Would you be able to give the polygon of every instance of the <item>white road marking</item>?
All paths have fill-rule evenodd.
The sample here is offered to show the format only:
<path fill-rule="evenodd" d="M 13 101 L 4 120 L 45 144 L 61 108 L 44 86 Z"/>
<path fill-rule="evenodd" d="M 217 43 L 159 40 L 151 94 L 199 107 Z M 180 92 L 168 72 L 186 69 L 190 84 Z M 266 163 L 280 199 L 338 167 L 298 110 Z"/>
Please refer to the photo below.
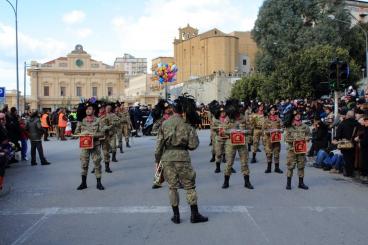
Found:
<path fill-rule="evenodd" d="M 16 240 L 12 243 L 12 245 L 16 245 L 25 243 L 46 221 L 50 215 L 53 215 L 56 211 L 57 213 L 57 209 L 54 208 L 52 209 L 45 210 L 45 212 L 43 216 L 39 219 L 30 227 Z"/>
<path fill-rule="evenodd" d="M 6 209 L 0 210 L 0 216 L 13 215 L 59 215 L 82 214 L 142 214 L 149 213 L 153 214 L 170 213 L 172 209 L 170 206 L 122 206 L 118 207 L 60 207 L 40 208 L 18 209 Z M 199 210 L 204 213 L 241 213 L 245 214 L 251 218 L 249 213 L 249 209 L 255 209 L 263 207 L 243 206 L 199 206 Z M 328 206 L 324 207 L 318 206 L 304 206 L 300 207 L 292 207 L 297 209 L 301 209 L 319 212 L 339 210 L 360 211 L 368 211 L 368 208 L 348 207 L 338 207 Z M 183 205 L 180 210 L 182 212 L 189 212 L 189 206 Z M 286 207 L 278 207 L 282 210 Z M 277 209 L 277 207 L 272 207 Z"/>
<path fill-rule="evenodd" d="M 243 214 L 250 219 L 251 223 L 253 223 L 253 224 L 260 233 L 264 239 L 267 244 L 271 243 L 270 242 L 270 241 L 263 230 L 262 229 L 254 219 L 252 215 L 250 214 L 248 209 L 245 210 L 247 211 Z"/>

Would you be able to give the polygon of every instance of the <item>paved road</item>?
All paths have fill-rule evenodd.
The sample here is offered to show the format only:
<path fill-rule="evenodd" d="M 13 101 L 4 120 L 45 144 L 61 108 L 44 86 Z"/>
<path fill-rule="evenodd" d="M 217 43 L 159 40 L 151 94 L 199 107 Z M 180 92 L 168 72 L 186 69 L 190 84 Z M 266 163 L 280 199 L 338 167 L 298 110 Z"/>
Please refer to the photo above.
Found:
<path fill-rule="evenodd" d="M 189 219 L 190 213 L 182 190 L 181 201 L 182 224 L 176 226 L 170 222 L 171 210 L 168 204 L 167 186 L 157 190 L 152 190 L 154 137 L 135 138 L 131 149 L 127 149 L 124 154 L 118 154 L 119 163 L 112 164 L 113 174 L 103 174 L 102 182 L 106 188 L 105 192 L 96 190 L 94 176 L 90 174 L 88 180 L 88 189 L 81 191 L 75 190 L 80 182 L 79 150 L 76 141 L 60 142 L 54 141 L 46 142 L 45 147 L 48 159 L 53 165 L 32 167 L 27 163 L 19 163 L 8 170 L 6 180 L 12 188 L 9 194 L 0 198 L 0 244 L 148 244 L 153 245 L 180 244 L 278 244 L 282 245 L 289 244 L 368 244 L 368 187 L 357 183 L 338 175 L 334 175 L 312 168 L 307 168 L 305 181 L 310 187 L 309 192 L 295 188 L 297 183 L 295 178 L 292 191 L 285 191 L 286 175 L 264 174 L 265 165 L 263 151 L 259 156 L 260 163 L 251 165 L 251 180 L 256 190 L 248 190 L 243 187 L 243 179 L 239 173 L 232 176 L 229 190 L 222 190 L 223 175 L 213 173 L 214 167 L 209 161 L 209 131 L 201 131 L 200 136 L 201 144 L 199 149 L 192 154 L 192 161 L 197 173 L 197 181 L 200 212 L 209 216 L 210 222 L 201 224 L 191 224 Z M 234 167 L 239 171 L 240 167 L 237 162 Z M 285 159 L 284 151 L 281 159 Z"/>

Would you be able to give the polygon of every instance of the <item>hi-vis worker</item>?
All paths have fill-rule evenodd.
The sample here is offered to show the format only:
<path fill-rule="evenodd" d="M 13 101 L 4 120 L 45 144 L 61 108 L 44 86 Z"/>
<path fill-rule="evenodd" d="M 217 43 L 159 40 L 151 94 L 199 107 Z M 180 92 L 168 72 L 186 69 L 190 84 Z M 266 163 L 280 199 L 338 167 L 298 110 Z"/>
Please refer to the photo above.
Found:
<path fill-rule="evenodd" d="M 64 141 L 66 140 L 65 135 L 65 128 L 66 130 L 68 120 L 66 116 L 65 109 L 63 108 L 61 108 L 58 117 L 58 126 L 60 133 L 60 138 L 63 142 Z"/>
<path fill-rule="evenodd" d="M 49 141 L 48 138 L 49 130 L 50 126 L 51 122 L 50 124 L 49 112 L 46 110 L 45 110 L 41 117 L 41 125 L 44 130 L 44 141 Z"/>

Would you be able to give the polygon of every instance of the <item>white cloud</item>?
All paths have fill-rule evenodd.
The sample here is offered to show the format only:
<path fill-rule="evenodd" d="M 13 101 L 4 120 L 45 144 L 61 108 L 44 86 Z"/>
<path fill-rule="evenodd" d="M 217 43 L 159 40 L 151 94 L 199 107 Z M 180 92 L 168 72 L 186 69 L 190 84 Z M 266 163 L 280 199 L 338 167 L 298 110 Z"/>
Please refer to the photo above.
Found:
<path fill-rule="evenodd" d="M 64 14 L 63 18 L 62 18 L 64 23 L 68 24 L 72 24 L 76 23 L 81 22 L 85 19 L 86 14 L 82 11 L 78 10 L 74 10 L 68 13 Z"/>
<path fill-rule="evenodd" d="M 65 43 L 55 39 L 47 37 L 41 39 L 37 39 L 30 36 L 21 32 L 18 33 L 19 51 L 19 56 L 31 58 L 36 59 L 40 59 L 50 57 L 54 57 L 58 55 L 65 54 L 67 45 Z M 15 56 L 15 30 L 13 27 L 0 23 L 0 52 L 2 53 L 0 57 L 3 59 L 6 58 L 11 58 Z"/>
<path fill-rule="evenodd" d="M 254 13 L 254 17 L 247 17 L 244 13 L 244 6 L 236 6 L 232 0 L 188 0 L 184 1 L 180 0 L 148 0 L 143 11 L 143 15 L 137 19 L 127 19 L 122 16 L 116 16 L 111 22 L 119 39 L 121 52 L 129 52 L 135 55 L 142 55 L 150 59 L 160 55 L 164 55 L 173 56 L 173 39 L 178 36 L 178 27 L 185 27 L 188 23 L 192 26 L 199 29 L 200 34 L 215 27 L 227 33 L 234 31 L 248 31 L 252 29 L 257 13 Z M 252 4 L 248 1 L 244 1 L 250 3 L 241 3 L 244 4 Z"/>
<path fill-rule="evenodd" d="M 47 37 L 40 39 L 32 37 L 22 32 L 18 32 L 19 44 L 19 72 L 20 90 L 23 91 L 23 65 L 24 61 L 30 62 L 32 59 L 42 63 L 66 54 L 71 48 L 63 42 L 52 38 Z M 4 86 L 8 89 L 15 89 L 16 87 L 15 40 L 15 29 L 12 27 L 4 24 L 0 22 L 0 85 Z M 29 78 L 27 78 L 27 91 L 29 94 Z"/>
<path fill-rule="evenodd" d="M 76 31 L 76 35 L 81 38 L 85 38 L 91 35 L 92 34 L 92 30 L 88 28 L 81 28 L 83 29 L 79 29 Z"/>

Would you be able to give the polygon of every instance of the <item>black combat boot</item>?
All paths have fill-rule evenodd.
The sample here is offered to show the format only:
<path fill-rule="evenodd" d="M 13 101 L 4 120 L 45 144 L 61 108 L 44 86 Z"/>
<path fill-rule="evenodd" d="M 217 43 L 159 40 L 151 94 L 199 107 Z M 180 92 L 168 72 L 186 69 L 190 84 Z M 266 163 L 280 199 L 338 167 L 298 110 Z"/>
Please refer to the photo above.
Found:
<path fill-rule="evenodd" d="M 162 188 L 162 186 L 155 183 L 152 185 L 152 189 L 157 189 Z"/>
<path fill-rule="evenodd" d="M 216 173 L 220 173 L 221 172 L 220 165 L 221 163 L 220 162 L 216 162 L 216 168 L 214 172 Z"/>
<path fill-rule="evenodd" d="M 256 153 L 253 153 L 252 160 L 251 158 L 251 163 L 256 163 L 257 162 L 256 157 Z"/>
<path fill-rule="evenodd" d="M 113 152 L 112 155 L 112 162 L 118 162 L 116 158 L 116 152 Z"/>
<path fill-rule="evenodd" d="M 210 162 L 215 162 L 215 154 L 212 154 L 212 159 L 211 157 Z"/>
<path fill-rule="evenodd" d="M 225 175 L 224 178 L 224 182 L 222 186 L 223 189 L 227 189 L 229 186 L 229 182 L 230 176 Z"/>
<path fill-rule="evenodd" d="M 244 175 L 244 187 L 250 189 L 254 189 L 254 188 L 250 182 L 249 177 L 249 175 Z"/>
<path fill-rule="evenodd" d="M 265 173 L 271 173 L 271 168 L 272 162 L 268 162 L 267 165 L 267 170 L 266 168 Z"/>
<path fill-rule="evenodd" d="M 235 169 L 232 167 L 231 170 L 232 173 L 237 173 Z"/>
<path fill-rule="evenodd" d="M 173 214 L 172 218 L 171 219 L 172 222 L 176 224 L 180 224 L 180 218 L 179 207 L 177 206 L 172 206 Z"/>
<path fill-rule="evenodd" d="M 78 190 L 82 190 L 87 188 L 87 186 L 86 182 L 87 176 L 82 175 L 81 178 L 82 178 L 82 182 L 81 183 L 77 189 Z"/>
<path fill-rule="evenodd" d="M 130 142 L 126 142 L 126 147 L 129 148 L 131 147 L 129 143 Z"/>
<path fill-rule="evenodd" d="M 292 178 L 291 177 L 287 177 L 287 183 L 286 188 L 287 190 L 291 190 L 291 180 Z"/>
<path fill-rule="evenodd" d="M 224 163 L 226 163 L 226 159 L 225 154 L 223 154 L 222 161 Z"/>
<path fill-rule="evenodd" d="M 251 146 L 253 145 L 249 144 L 248 145 L 248 151 L 251 152 Z"/>
<path fill-rule="evenodd" d="M 95 173 L 95 168 L 92 168 L 94 169 L 90 172 L 93 174 Z"/>
<path fill-rule="evenodd" d="M 201 215 L 198 210 L 198 206 L 196 205 L 192 205 L 190 206 L 191 208 L 191 217 L 190 219 L 191 223 L 196 223 L 207 222 L 208 220 L 208 218 L 204 216 Z"/>
<path fill-rule="evenodd" d="M 105 172 L 109 173 L 113 173 L 112 172 L 109 166 L 109 162 L 105 162 Z"/>
<path fill-rule="evenodd" d="M 258 148 L 257 148 L 257 152 L 263 152 Z"/>
<path fill-rule="evenodd" d="M 120 153 L 124 153 L 122 143 L 119 148 L 120 148 Z"/>
<path fill-rule="evenodd" d="M 306 190 L 310 189 L 309 188 L 308 186 L 304 184 L 304 182 L 303 177 L 299 177 L 299 183 L 298 188 Z"/>
<path fill-rule="evenodd" d="M 279 163 L 275 163 L 275 167 L 274 172 L 282 174 L 283 172 L 279 167 Z"/>
<path fill-rule="evenodd" d="M 101 178 L 97 178 L 97 184 L 96 188 L 100 190 L 104 190 L 105 188 L 104 187 L 101 183 Z"/>

